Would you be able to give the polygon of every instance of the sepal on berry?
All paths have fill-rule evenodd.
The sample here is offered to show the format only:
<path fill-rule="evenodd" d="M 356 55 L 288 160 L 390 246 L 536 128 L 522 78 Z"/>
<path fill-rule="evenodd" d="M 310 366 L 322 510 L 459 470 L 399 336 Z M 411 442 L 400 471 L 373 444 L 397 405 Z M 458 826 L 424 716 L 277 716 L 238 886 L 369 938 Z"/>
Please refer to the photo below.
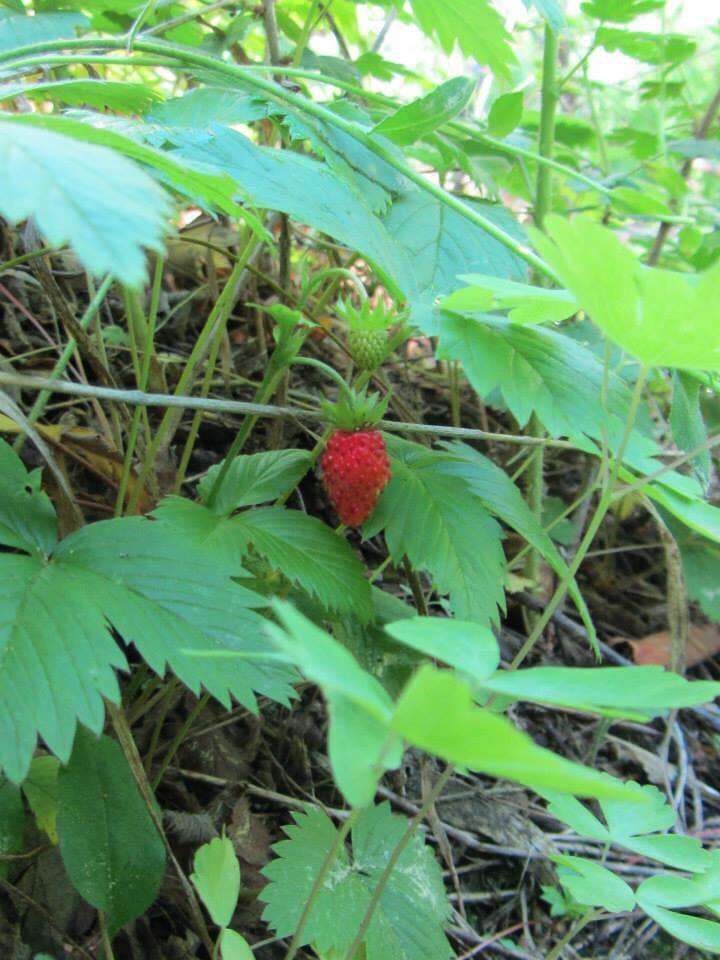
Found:
<path fill-rule="evenodd" d="M 353 390 L 349 388 L 343 391 L 336 402 L 323 401 L 320 406 L 328 422 L 338 430 L 352 431 L 375 426 L 384 417 L 389 401 L 389 395 L 382 397 L 376 392 L 368 395 L 365 389 L 361 390 Z"/>

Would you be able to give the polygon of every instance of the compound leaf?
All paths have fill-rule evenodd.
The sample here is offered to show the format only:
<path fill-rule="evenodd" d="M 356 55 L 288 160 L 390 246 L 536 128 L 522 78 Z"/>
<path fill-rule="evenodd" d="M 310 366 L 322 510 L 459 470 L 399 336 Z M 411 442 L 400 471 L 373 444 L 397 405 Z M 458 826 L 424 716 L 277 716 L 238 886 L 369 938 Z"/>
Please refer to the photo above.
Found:
<path fill-rule="evenodd" d="M 448 960 L 453 954 L 442 930 L 449 911 L 440 869 L 429 847 L 425 845 L 422 835 L 416 833 L 401 855 L 380 897 L 364 940 L 366 960 Z M 379 878 L 407 825 L 405 818 L 392 814 L 388 803 L 366 809 L 361 813 L 352 831 L 352 851 L 341 848 L 313 906 L 304 931 L 303 942 L 310 943 L 319 955 L 344 955 L 354 939 Z M 262 871 L 270 881 L 259 896 L 267 904 L 263 916 L 280 937 L 295 932 L 301 912 L 323 862 L 336 840 L 336 829 L 325 813 L 316 809 L 304 814 L 293 814 L 296 824 L 285 828 L 288 838 L 273 846 L 277 857 Z"/>

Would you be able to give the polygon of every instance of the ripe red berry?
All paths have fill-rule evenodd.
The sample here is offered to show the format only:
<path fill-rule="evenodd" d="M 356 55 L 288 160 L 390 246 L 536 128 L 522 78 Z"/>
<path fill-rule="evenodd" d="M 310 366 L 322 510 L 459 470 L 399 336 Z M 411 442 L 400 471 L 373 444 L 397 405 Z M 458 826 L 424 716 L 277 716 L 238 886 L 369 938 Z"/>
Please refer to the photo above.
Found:
<path fill-rule="evenodd" d="M 325 489 L 342 523 L 355 527 L 361 526 L 374 510 L 380 494 L 390 479 L 390 464 L 384 440 L 380 432 L 372 429 L 360 429 L 351 431 L 337 430 L 330 436 L 321 462 Z"/>

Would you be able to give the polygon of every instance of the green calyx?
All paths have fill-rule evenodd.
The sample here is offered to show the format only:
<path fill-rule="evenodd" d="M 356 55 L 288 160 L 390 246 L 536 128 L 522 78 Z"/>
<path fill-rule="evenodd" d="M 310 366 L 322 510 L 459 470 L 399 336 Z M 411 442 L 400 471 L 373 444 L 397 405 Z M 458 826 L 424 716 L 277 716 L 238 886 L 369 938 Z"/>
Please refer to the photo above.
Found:
<path fill-rule="evenodd" d="M 374 307 L 369 300 L 364 300 L 357 308 L 347 301 L 339 300 L 336 306 L 336 310 L 339 317 L 346 321 L 349 331 L 376 332 L 387 332 L 392 325 L 402 319 L 392 308 L 388 308 L 381 299 Z"/>
<path fill-rule="evenodd" d="M 389 395 L 382 397 L 376 392 L 368 395 L 365 389 L 359 391 L 348 388 L 341 393 L 336 402 L 324 401 L 321 406 L 328 423 L 340 430 L 351 431 L 375 426 L 384 416 L 389 402 Z"/>

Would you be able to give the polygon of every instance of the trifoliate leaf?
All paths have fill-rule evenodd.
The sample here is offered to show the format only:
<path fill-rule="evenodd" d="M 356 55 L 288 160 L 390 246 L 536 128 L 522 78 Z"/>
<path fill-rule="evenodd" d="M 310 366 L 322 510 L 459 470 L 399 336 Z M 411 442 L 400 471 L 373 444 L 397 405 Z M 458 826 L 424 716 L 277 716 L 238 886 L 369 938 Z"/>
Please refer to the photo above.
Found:
<path fill-rule="evenodd" d="M 401 855 L 381 895 L 364 940 L 366 960 L 448 960 L 452 954 L 442 929 L 449 912 L 440 869 L 430 849 L 419 834 L 415 834 Z M 392 814 L 387 803 L 363 811 L 352 831 L 352 849 L 340 849 L 310 913 L 302 939 L 320 954 L 344 956 L 356 935 L 379 878 L 408 823 L 404 818 Z M 318 809 L 305 814 L 293 814 L 296 824 L 285 828 L 288 838 L 273 846 L 277 856 L 262 872 L 271 880 L 259 896 L 267 905 L 262 916 L 280 937 L 293 934 L 320 867 L 336 839 L 336 829 L 326 814 Z"/>
<path fill-rule="evenodd" d="M 501 529 L 463 479 L 454 475 L 452 458 L 413 443 L 389 437 L 387 441 L 392 467 L 392 476 L 365 531 L 368 536 L 383 530 L 391 556 L 398 563 L 406 555 L 414 568 L 430 572 L 439 592 L 449 594 L 453 611 L 458 618 L 474 620 L 480 623 L 497 622 L 498 606 L 504 606 L 505 559 L 501 543 Z"/>
<path fill-rule="evenodd" d="M 286 667 L 267 659 L 267 644 L 261 634 L 263 620 L 255 610 L 267 604 L 264 598 L 234 583 L 230 578 L 237 571 L 203 551 L 191 551 L 185 538 L 168 524 L 136 517 L 97 522 L 81 529 L 61 541 L 50 556 L 0 553 L 0 766 L 13 781 L 20 782 L 26 774 L 38 733 L 61 761 L 68 761 L 77 719 L 96 734 L 102 730 L 104 715 L 103 696 L 117 703 L 119 694 L 114 668 L 126 668 L 126 660 L 113 637 L 113 627 L 127 644 L 133 642 L 155 673 L 163 674 L 167 665 L 196 694 L 202 686 L 227 706 L 232 695 L 251 709 L 257 708 L 253 690 L 287 703 L 293 676 Z M 45 530 L 46 515 L 42 511 L 38 527 L 29 528 L 34 539 Z M 204 655 L 230 651 L 236 655 L 230 659 Z"/>
<path fill-rule="evenodd" d="M 347 542 L 318 519 L 301 512 L 280 507 L 268 507 L 244 512 L 231 518 L 219 516 L 204 506 L 179 498 L 168 498 L 154 511 L 154 515 L 169 524 L 191 544 L 206 550 L 234 567 L 234 575 L 241 575 L 241 563 L 252 551 L 331 610 L 350 613 L 367 622 L 372 616 L 370 588 L 361 563 Z"/>
<path fill-rule="evenodd" d="M 202 899 L 214 923 L 224 928 L 229 925 L 236 907 L 240 891 L 240 866 L 231 840 L 225 836 L 215 838 L 198 849 L 194 858 L 194 871 L 190 877 Z"/>

